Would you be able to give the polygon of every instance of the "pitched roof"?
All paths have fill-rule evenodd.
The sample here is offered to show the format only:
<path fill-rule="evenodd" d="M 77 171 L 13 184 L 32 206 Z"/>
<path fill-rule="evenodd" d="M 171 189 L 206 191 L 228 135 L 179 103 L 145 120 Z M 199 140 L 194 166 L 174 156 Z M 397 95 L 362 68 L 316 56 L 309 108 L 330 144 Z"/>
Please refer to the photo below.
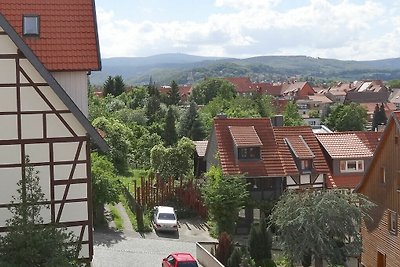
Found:
<path fill-rule="evenodd" d="M 390 93 L 389 91 L 385 91 L 381 90 L 383 91 L 365 91 L 361 92 L 351 91 L 346 94 L 345 102 L 366 103 L 384 103 L 388 102 L 388 100 Z"/>
<path fill-rule="evenodd" d="M 284 139 L 287 144 L 291 149 L 297 158 L 302 159 L 313 159 L 315 156 L 307 144 L 304 140 L 304 138 L 300 135 L 298 136 L 291 136 L 284 138 Z"/>
<path fill-rule="evenodd" d="M 258 147 L 262 146 L 262 143 L 254 127 L 255 126 L 228 126 L 231 135 L 234 142 L 237 147 Z"/>
<path fill-rule="evenodd" d="M 291 82 L 287 83 L 284 83 L 282 86 L 282 94 L 288 94 L 293 92 L 294 93 L 302 89 L 307 83 L 308 82 Z"/>
<path fill-rule="evenodd" d="M 393 103 L 400 104 L 400 89 L 398 88 L 391 88 L 392 92 L 390 96 L 389 97 L 389 102 Z"/>
<path fill-rule="evenodd" d="M 324 95 L 319 95 L 318 94 L 314 95 L 308 96 L 308 100 L 309 99 L 315 102 L 326 103 L 326 104 L 333 103 L 333 101 L 329 99 L 329 98 Z"/>
<path fill-rule="evenodd" d="M 331 133 L 317 134 L 316 136 L 318 140 L 327 152 L 331 158 L 335 159 L 344 158 L 359 158 L 372 157 L 374 152 L 372 148 L 376 143 L 378 138 L 374 139 L 374 134 L 366 134 L 359 132 L 337 132 L 335 133 Z M 375 133 L 376 136 L 380 135 L 380 133 Z"/>
<path fill-rule="evenodd" d="M 65 91 L 48 71 L 43 64 L 18 34 L 15 30 L 8 22 L 0 12 L 0 26 L 15 44 L 21 52 L 29 61 L 53 90 L 61 100 L 68 108 L 85 129 L 90 136 L 97 145 L 103 150 L 107 150 L 108 146 L 101 136 L 91 124 L 87 118 L 71 99 Z"/>
<path fill-rule="evenodd" d="M 272 85 L 267 88 L 267 92 L 265 92 L 269 95 L 275 96 L 279 96 L 282 95 L 282 84 L 274 84 Z"/>
<path fill-rule="evenodd" d="M 279 151 L 286 171 L 289 174 L 298 174 L 297 168 L 290 151 L 290 147 L 288 145 L 284 140 L 290 140 L 292 145 L 297 139 L 295 148 L 301 157 L 309 158 L 314 154 L 313 160 L 314 168 L 316 172 L 321 173 L 329 173 L 329 168 L 326 161 L 320 146 L 310 126 L 297 126 L 289 127 L 286 126 L 282 127 L 275 127 L 273 128 L 276 141 L 279 147 Z M 302 144 L 301 146 L 300 141 Z"/>
<path fill-rule="evenodd" d="M 358 184 L 362 178 L 362 175 L 356 175 L 336 176 L 332 177 L 334 176 L 329 175 L 327 180 L 326 178 L 326 184 L 327 188 L 329 188 L 354 189 Z"/>
<path fill-rule="evenodd" d="M 0 12 L 12 26 L 19 35 L 49 71 L 84 71 L 101 69 L 97 31 L 96 18 L 94 0 L 59 0 L 55 1 L 43 0 L 26 0 L 22 1 L 10 0 L 0 0 Z M 39 15 L 40 34 L 39 37 L 31 37 L 23 36 L 22 30 L 23 15 Z"/>
<path fill-rule="evenodd" d="M 224 173 L 230 174 L 247 173 L 248 176 L 255 176 L 278 177 L 283 176 L 286 174 L 283 168 L 280 155 L 278 151 L 278 147 L 275 141 L 272 126 L 270 120 L 266 118 L 256 118 L 248 119 L 238 118 L 234 119 L 222 118 L 215 118 L 213 130 L 215 134 L 217 150 L 218 150 L 221 167 Z M 234 141 L 230 131 L 229 126 L 245 126 L 249 127 L 253 126 L 262 144 L 260 151 L 261 160 L 251 161 L 240 161 L 236 160 L 234 148 Z"/>
<path fill-rule="evenodd" d="M 236 92 L 241 93 L 253 92 L 255 91 L 255 87 L 253 87 L 253 85 L 249 77 L 226 77 L 224 79 L 230 82 L 235 86 Z"/>

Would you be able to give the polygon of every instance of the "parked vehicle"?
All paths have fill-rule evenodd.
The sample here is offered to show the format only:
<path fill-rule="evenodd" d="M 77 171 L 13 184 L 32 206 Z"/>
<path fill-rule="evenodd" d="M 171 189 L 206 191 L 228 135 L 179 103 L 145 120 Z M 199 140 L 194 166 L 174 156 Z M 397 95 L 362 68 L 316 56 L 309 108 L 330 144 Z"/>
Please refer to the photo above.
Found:
<path fill-rule="evenodd" d="M 177 217 L 175 211 L 173 207 L 163 206 L 156 206 L 154 209 L 153 221 L 153 225 L 156 231 L 178 231 L 178 226 Z"/>
<path fill-rule="evenodd" d="M 195 258 L 189 253 L 173 253 L 168 256 L 168 257 L 163 259 L 162 263 L 162 267 L 198 267 L 198 264 Z"/>

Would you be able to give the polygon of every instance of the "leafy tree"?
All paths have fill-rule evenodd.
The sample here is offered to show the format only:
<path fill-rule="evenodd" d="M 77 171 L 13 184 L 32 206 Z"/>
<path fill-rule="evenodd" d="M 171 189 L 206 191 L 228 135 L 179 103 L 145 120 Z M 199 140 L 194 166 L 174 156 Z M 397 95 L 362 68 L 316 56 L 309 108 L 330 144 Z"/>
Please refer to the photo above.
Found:
<path fill-rule="evenodd" d="M 127 126 L 116 119 L 111 117 L 112 118 L 99 117 L 92 122 L 93 126 L 101 130 L 105 133 L 105 139 L 108 144 L 110 148 L 109 154 L 114 165 L 119 174 L 123 174 L 127 172 L 128 168 L 129 157 L 131 153 L 132 149 L 131 143 L 132 137 L 132 133 L 128 126 Z"/>
<path fill-rule="evenodd" d="M 178 138 L 175 125 L 175 119 L 174 110 L 170 107 L 168 110 L 166 120 L 164 135 L 164 141 L 167 146 L 169 146 L 173 145 L 177 142 Z"/>
<path fill-rule="evenodd" d="M 291 101 L 287 103 L 287 104 L 284 111 L 284 125 L 287 126 L 299 126 L 304 125 L 304 121 L 299 113 L 298 108 L 295 102 Z"/>
<path fill-rule="evenodd" d="M 114 95 L 117 96 L 118 96 L 125 92 L 125 84 L 121 75 L 118 75 L 114 77 Z"/>
<path fill-rule="evenodd" d="M 260 224 L 253 224 L 250 230 L 249 245 L 249 251 L 251 256 L 255 261 L 257 265 L 261 265 L 263 262 L 272 257 L 271 251 L 272 247 L 272 237 L 271 233 L 267 229 L 264 217 L 262 218 Z"/>
<path fill-rule="evenodd" d="M 107 110 L 106 106 L 108 97 L 99 97 L 95 95 L 93 91 L 89 91 L 88 101 L 89 111 L 89 120 L 92 121 L 98 117 L 104 116 L 107 114 Z"/>
<path fill-rule="evenodd" d="M 214 97 L 220 96 L 225 99 L 230 99 L 235 97 L 236 93 L 234 85 L 224 79 L 218 78 L 206 78 L 201 82 L 193 88 L 191 99 L 199 105 L 204 105 L 211 101 Z"/>
<path fill-rule="evenodd" d="M 398 80 L 392 80 L 388 81 L 388 86 L 391 88 L 400 88 L 400 80 L 396 79 Z"/>
<path fill-rule="evenodd" d="M 367 123 L 367 111 L 363 107 L 356 103 L 351 103 L 349 104 L 344 104 L 334 105 L 331 109 L 331 111 L 325 121 L 325 124 L 331 129 L 335 131 L 359 131 L 364 130 Z"/>
<path fill-rule="evenodd" d="M 91 154 L 91 169 L 92 179 L 93 203 L 94 211 L 93 213 L 95 226 L 103 223 L 104 217 L 104 205 L 107 203 L 111 203 L 113 204 L 119 201 L 120 185 L 115 175 L 116 171 L 112 163 L 104 156 L 99 155 L 99 154 L 95 152 Z"/>
<path fill-rule="evenodd" d="M 142 86 L 140 87 L 136 87 L 129 91 L 125 93 L 126 95 L 127 100 L 126 101 L 127 106 L 132 109 L 143 108 L 145 107 L 147 98 L 149 97 L 148 89 L 146 87 Z"/>
<path fill-rule="evenodd" d="M 136 147 L 133 153 L 133 160 L 136 165 L 136 167 L 149 168 L 151 167 L 151 151 L 155 146 L 160 145 L 162 144 L 162 140 L 160 136 L 158 134 L 154 133 L 151 134 L 149 133 L 143 135 L 137 140 Z"/>
<path fill-rule="evenodd" d="M 190 104 L 189 108 L 183 116 L 183 117 L 180 124 L 179 133 L 180 136 L 185 136 L 191 139 L 192 140 L 202 140 L 205 136 L 204 128 L 197 111 L 197 107 L 196 103 L 192 101 Z"/>
<path fill-rule="evenodd" d="M 173 80 L 171 83 L 171 88 L 169 92 L 168 93 L 168 103 L 171 105 L 178 105 L 180 101 L 180 97 L 178 84 Z"/>
<path fill-rule="evenodd" d="M 345 264 L 346 257 L 357 255 L 361 252 L 361 237 L 359 231 L 362 217 L 367 215 L 367 211 L 372 207 L 371 203 L 361 195 L 355 194 L 349 194 L 334 190 L 327 191 L 318 191 L 286 192 L 276 204 L 270 217 L 271 221 L 274 225 L 279 235 L 281 244 L 284 251 L 292 262 L 304 261 L 308 257 L 312 255 L 316 261 L 316 266 L 323 258 L 330 264 Z"/>
<path fill-rule="evenodd" d="M 78 266 L 77 260 L 80 247 L 77 242 L 77 238 L 71 233 L 53 223 L 44 225 L 44 221 L 41 215 L 42 208 L 49 209 L 49 205 L 43 204 L 46 200 L 39 183 L 39 179 L 38 174 L 29 163 L 29 158 L 26 158 L 26 166 L 23 172 L 22 178 L 17 184 L 18 188 L 17 190 L 18 196 L 13 196 L 12 205 L 9 210 L 13 216 L 5 222 L 9 230 L 4 237 L 0 237 L 0 266 L 20 267 L 41 266 L 47 267 L 58 266 Z"/>
<path fill-rule="evenodd" d="M 108 76 L 108 77 L 103 85 L 103 95 L 105 96 L 110 95 L 108 94 L 114 95 L 114 80 L 112 76 Z"/>
<path fill-rule="evenodd" d="M 221 168 L 212 167 L 206 174 L 207 178 L 206 182 L 201 189 L 202 196 L 206 207 L 208 208 L 210 219 L 216 223 L 216 229 L 214 229 L 217 234 L 222 232 L 233 233 L 235 228 L 235 224 L 238 218 L 239 211 L 246 203 L 249 197 L 249 194 L 246 181 L 244 177 L 239 175 L 223 175 Z"/>
<path fill-rule="evenodd" d="M 167 148 L 162 145 L 157 145 L 152 148 L 151 153 L 151 165 L 153 170 L 160 173 L 161 177 L 165 179 L 169 177 L 173 177 L 177 178 L 185 176 L 193 170 L 193 163 L 192 156 L 195 150 L 195 144 L 189 139 L 185 137 L 181 138 L 175 147 L 169 147 Z"/>

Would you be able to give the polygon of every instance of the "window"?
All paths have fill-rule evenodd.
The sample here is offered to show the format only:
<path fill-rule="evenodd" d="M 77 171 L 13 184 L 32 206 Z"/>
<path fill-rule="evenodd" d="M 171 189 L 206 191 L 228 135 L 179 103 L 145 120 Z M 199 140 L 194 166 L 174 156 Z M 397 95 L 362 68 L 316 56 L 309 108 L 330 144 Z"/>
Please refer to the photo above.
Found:
<path fill-rule="evenodd" d="M 311 170 L 311 160 L 301 160 L 301 168 L 304 172 L 304 170 L 307 171 Z"/>
<path fill-rule="evenodd" d="M 23 33 L 24 35 L 37 36 L 39 35 L 39 16 L 35 15 L 24 15 L 23 18 Z"/>
<path fill-rule="evenodd" d="M 391 211 L 389 211 L 389 232 L 394 235 L 397 235 L 397 212 Z"/>
<path fill-rule="evenodd" d="M 248 159 L 260 159 L 260 148 L 258 147 L 250 147 L 246 148 L 238 148 L 238 158 L 239 160 Z"/>
<path fill-rule="evenodd" d="M 349 160 L 345 161 L 340 161 L 340 171 L 343 172 L 360 172 L 364 171 L 364 161 L 362 160 Z"/>

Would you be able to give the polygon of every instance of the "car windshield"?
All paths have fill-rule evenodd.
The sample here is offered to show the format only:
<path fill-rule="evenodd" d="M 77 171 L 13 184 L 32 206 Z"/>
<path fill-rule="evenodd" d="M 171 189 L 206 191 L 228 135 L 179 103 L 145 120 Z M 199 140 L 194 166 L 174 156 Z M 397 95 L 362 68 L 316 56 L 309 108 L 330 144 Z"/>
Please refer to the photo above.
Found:
<path fill-rule="evenodd" d="M 198 267 L 197 263 L 195 262 L 179 262 L 178 265 L 178 267 Z"/>
<path fill-rule="evenodd" d="M 175 215 L 172 213 L 159 213 L 158 218 L 158 219 L 163 220 L 176 220 Z"/>

